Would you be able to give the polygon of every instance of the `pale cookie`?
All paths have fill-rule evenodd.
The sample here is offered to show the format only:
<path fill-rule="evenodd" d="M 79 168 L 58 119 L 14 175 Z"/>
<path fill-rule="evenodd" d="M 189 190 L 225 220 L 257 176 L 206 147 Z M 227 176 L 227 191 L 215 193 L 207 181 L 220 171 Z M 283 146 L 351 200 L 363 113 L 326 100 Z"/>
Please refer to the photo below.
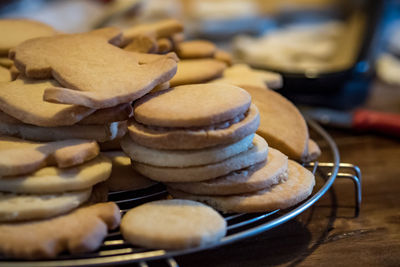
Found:
<path fill-rule="evenodd" d="M 260 111 L 260 126 L 257 131 L 258 134 L 265 138 L 270 146 L 279 150 L 290 158 L 296 160 L 300 160 L 308 154 L 308 141 L 309 137 L 307 125 L 303 117 L 296 107 L 288 100 L 279 94 L 271 90 L 254 87 L 243 87 L 252 95 L 252 102 L 257 105 Z"/>
<path fill-rule="evenodd" d="M 221 145 L 234 143 L 255 132 L 259 125 L 259 115 L 257 107 L 255 105 L 251 105 L 249 110 L 245 113 L 231 120 L 218 124 L 212 125 L 207 127 L 185 128 L 177 128 L 149 127 L 139 123 L 132 119 L 129 121 L 128 130 L 130 136 L 135 142 L 144 146 L 159 149 L 170 149 L 175 150 L 198 149 Z"/>
<path fill-rule="evenodd" d="M 308 162 L 317 160 L 321 154 L 321 151 L 318 145 L 314 140 L 310 139 L 309 138 L 308 145 L 308 152 L 307 156 L 302 158 L 303 163 L 304 162 Z"/>
<path fill-rule="evenodd" d="M 54 258 L 62 252 L 66 251 L 72 254 L 81 254 L 97 250 L 108 233 L 108 229 L 114 229 L 118 227 L 121 218 L 118 206 L 112 202 L 108 202 L 80 208 L 68 214 L 46 220 L 6 224 L 0 225 L 0 253 L 7 257 L 23 259 L 37 259 Z"/>
<path fill-rule="evenodd" d="M 0 66 L 2 66 L 8 68 L 12 66 L 13 65 L 13 61 L 6 57 L 0 57 Z"/>
<path fill-rule="evenodd" d="M 135 54 L 114 46 L 108 42 L 121 35 L 119 30 L 115 28 L 105 28 L 96 31 L 79 34 L 66 34 L 29 40 L 16 47 L 10 54 L 18 70 L 27 77 L 43 79 L 53 77 L 64 87 L 56 86 L 50 86 L 45 91 L 43 97 L 46 101 L 69 104 L 74 104 L 97 109 L 111 107 L 124 103 L 129 103 L 143 96 L 159 84 L 170 80 L 176 73 L 176 61 L 168 56 L 164 56 L 159 60 L 147 63 L 139 64 L 139 59 Z"/>
<path fill-rule="evenodd" d="M 239 195 L 225 196 L 206 196 L 194 195 L 171 189 L 169 190 L 174 198 L 180 198 L 189 199 L 206 203 L 218 210 L 227 213 L 233 212 L 241 213 L 264 212 L 279 209 L 285 209 L 295 205 L 304 200 L 311 194 L 315 183 L 315 179 L 313 174 L 299 164 L 290 160 L 288 166 L 288 178 L 286 181 L 263 190 L 252 193 Z"/>
<path fill-rule="evenodd" d="M 231 144 L 218 146 L 204 149 L 190 150 L 161 150 L 149 148 L 140 145 L 132 141 L 132 140 L 128 135 L 123 138 L 121 142 L 121 147 L 128 156 L 136 162 L 138 162 L 150 165 L 162 167 L 178 167 L 180 168 L 185 167 L 205 165 L 222 161 L 245 151 L 249 149 L 252 145 L 254 134 L 252 134 L 235 143 Z"/>
<path fill-rule="evenodd" d="M 253 146 L 246 151 L 220 162 L 207 165 L 182 168 L 162 167 L 154 166 L 136 162 L 133 163 L 133 168 L 143 175 L 153 180 L 164 182 L 192 182 L 203 181 L 222 176 L 234 171 L 242 169 L 266 160 L 268 153 L 268 145 L 262 137 L 255 135 L 253 142 Z"/>
<path fill-rule="evenodd" d="M 277 150 L 269 147 L 268 152 L 268 161 L 261 162 L 247 168 L 236 171 L 224 176 L 202 182 L 180 183 L 169 183 L 168 186 L 176 190 L 198 195 L 229 195 L 247 193 L 261 190 L 282 182 L 287 179 L 288 157 Z"/>
<path fill-rule="evenodd" d="M 219 241 L 226 233 L 226 222 L 220 214 L 211 208 L 203 204 L 194 201 L 174 199 L 175 200 L 163 200 L 147 203 L 132 209 L 126 213 L 121 222 L 121 232 L 124 238 L 133 245 L 149 248 L 164 249 L 182 249 L 194 247 L 210 245 Z"/>
<path fill-rule="evenodd" d="M 131 160 L 126 154 L 121 151 L 113 151 L 111 152 L 107 152 L 101 153 L 105 156 L 110 158 L 112 162 L 112 171 L 111 175 L 105 183 L 109 190 L 113 192 L 118 191 L 134 190 L 139 189 L 146 188 L 155 184 L 156 183 L 138 173 L 132 168 L 131 164 Z"/>
<path fill-rule="evenodd" d="M 157 40 L 157 44 L 158 50 L 157 52 L 161 54 L 169 52 L 173 50 L 173 44 L 171 40 L 167 38 L 161 38 Z"/>
<path fill-rule="evenodd" d="M 25 19 L 0 19 L 0 31 L 3 37 L 0 42 L 0 55 L 7 56 L 10 49 L 29 39 L 46 36 L 51 36 L 56 34 L 56 31 L 51 27 L 43 23 L 36 21 Z"/>
<path fill-rule="evenodd" d="M 157 126 L 173 128 L 174 127 L 193 127 L 208 126 L 229 120 L 244 113 L 249 109 L 251 102 L 251 97 L 246 91 L 238 87 L 230 85 L 204 84 L 196 84 L 194 85 L 188 85 L 180 86 L 166 90 L 157 93 L 149 94 L 137 101 L 134 106 L 134 117 L 137 122 L 151 126 Z"/>
<path fill-rule="evenodd" d="M 15 138 L 10 137 L 0 136 L 0 177 L 14 175 L 27 174 L 35 171 L 42 167 L 55 165 L 59 168 L 65 168 L 81 164 L 94 158 L 99 154 L 99 145 L 94 141 L 73 139 L 55 142 L 43 143 L 38 143 L 30 142 Z"/>
<path fill-rule="evenodd" d="M 219 49 L 218 48 L 214 54 L 214 59 L 221 61 L 225 63 L 229 66 L 231 66 L 233 63 L 233 59 L 231 54 L 223 50 Z"/>
<path fill-rule="evenodd" d="M 53 80 L 34 80 L 19 76 L 21 77 L 12 82 L 0 84 L 0 110 L 17 119 L 25 123 L 40 126 L 50 127 L 59 126 L 72 125 L 86 117 L 96 110 L 80 106 L 50 103 L 43 100 L 43 95 L 46 88 L 54 86 L 59 86 L 57 82 Z"/>
<path fill-rule="evenodd" d="M 83 125 L 90 125 L 110 123 L 120 121 L 125 121 L 129 119 L 129 118 L 133 116 L 133 109 L 131 103 L 127 103 L 125 104 L 121 104 L 114 107 L 113 107 L 102 109 L 97 110 L 93 113 L 79 121 L 78 124 Z"/>
<path fill-rule="evenodd" d="M 183 32 L 183 24 L 177 20 L 173 19 L 167 19 L 156 22 L 152 23 L 142 24 L 136 25 L 124 30 L 123 32 L 124 42 L 125 44 L 130 42 L 139 35 L 145 35 L 152 36 L 156 38 L 164 38 L 169 37 L 175 34 Z"/>
<path fill-rule="evenodd" d="M 158 49 L 157 41 L 156 40 L 153 36 L 145 35 L 139 35 L 135 37 L 134 37 L 132 41 L 126 46 L 125 45 L 124 50 L 133 52 L 144 53 L 157 53 Z"/>
<path fill-rule="evenodd" d="M 27 124 L 23 124 L 13 121 L 13 118 L 9 116 L 5 116 L 5 114 L 0 112 L 0 135 L 5 135 L 18 137 L 24 139 L 35 141 L 52 141 L 72 139 L 85 139 L 94 140 L 98 142 L 105 142 L 120 138 L 125 135 L 127 128 L 126 121 L 109 123 L 102 125 L 78 125 L 55 127 L 41 127 Z"/>
<path fill-rule="evenodd" d="M 226 64 L 218 60 L 212 59 L 194 59 L 190 60 L 189 59 L 178 62 L 178 67 L 176 75 L 169 81 L 172 87 L 180 85 L 191 84 L 204 83 L 210 81 L 219 77 L 223 74 L 224 69 L 226 68 Z"/>
<path fill-rule="evenodd" d="M 177 55 L 182 59 L 208 58 L 212 58 L 217 50 L 217 48 L 212 42 L 204 40 L 192 40 L 190 41 L 185 41 L 180 43 L 177 47 Z"/>
<path fill-rule="evenodd" d="M 0 66 L 0 82 L 10 82 L 12 78 L 10 70 L 9 70 L 6 68 Z"/>
<path fill-rule="evenodd" d="M 256 87 L 264 89 L 270 88 L 271 89 L 277 89 L 282 87 L 282 77 L 280 74 L 272 72 L 260 70 L 255 70 L 244 64 L 236 64 L 231 67 L 226 69 L 223 74 L 222 78 L 212 82 L 222 83 L 226 83 L 238 86 L 243 88 L 248 87 Z"/>
<path fill-rule="evenodd" d="M 110 160 L 106 157 L 102 156 L 98 156 L 98 157 L 88 162 L 73 167 L 62 169 L 55 167 L 47 167 L 40 169 L 35 172 L 25 175 L 4 177 L 0 177 L 0 187 L 2 191 L 16 193 L 41 194 L 49 194 L 66 192 L 71 191 L 78 191 L 90 188 L 96 184 L 106 180 L 110 176 L 112 165 Z"/>
<path fill-rule="evenodd" d="M 0 222 L 18 221 L 25 220 L 30 220 L 47 218 L 62 214 L 74 209 L 89 199 L 91 192 L 91 188 L 81 191 L 71 192 L 60 194 L 55 194 L 47 195 L 43 194 L 39 195 L 15 194 L 11 193 L 0 193 Z"/>

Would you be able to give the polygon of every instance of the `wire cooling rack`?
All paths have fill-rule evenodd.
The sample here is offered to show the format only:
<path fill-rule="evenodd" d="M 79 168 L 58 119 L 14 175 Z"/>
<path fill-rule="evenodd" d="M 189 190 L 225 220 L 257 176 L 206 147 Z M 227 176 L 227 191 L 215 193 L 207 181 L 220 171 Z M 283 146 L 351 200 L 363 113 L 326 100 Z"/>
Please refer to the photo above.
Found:
<path fill-rule="evenodd" d="M 138 263 L 140 267 L 145 267 L 150 260 L 163 259 L 165 264 L 172 267 L 178 266 L 173 257 L 228 244 L 253 236 L 278 226 L 294 218 L 312 205 L 327 192 L 337 178 L 351 179 L 355 187 L 355 211 L 357 216 L 359 212 L 361 203 L 361 173 L 358 167 L 347 163 L 341 163 L 337 146 L 333 140 L 319 125 L 312 121 L 308 121 L 310 131 L 329 147 L 322 152 L 327 153 L 332 157 L 332 162 L 312 162 L 304 165 L 314 173 L 317 184 L 312 195 L 306 200 L 296 206 L 286 210 L 277 210 L 265 213 L 237 214 L 225 214 L 224 217 L 227 222 L 228 228 L 227 234 L 219 243 L 208 246 L 182 250 L 171 251 L 146 249 L 130 245 L 123 239 L 118 229 L 109 233 L 102 245 L 97 251 L 76 256 L 64 254 L 54 260 L 28 261 L 14 260 L 0 257 L 0 266 L 91 266 L 112 265 L 128 263 Z M 168 195 L 166 189 L 161 183 L 148 188 L 134 191 L 126 191 L 109 193 L 109 200 L 117 203 L 121 210 L 122 215 L 131 208 L 146 202 L 164 198 Z"/>

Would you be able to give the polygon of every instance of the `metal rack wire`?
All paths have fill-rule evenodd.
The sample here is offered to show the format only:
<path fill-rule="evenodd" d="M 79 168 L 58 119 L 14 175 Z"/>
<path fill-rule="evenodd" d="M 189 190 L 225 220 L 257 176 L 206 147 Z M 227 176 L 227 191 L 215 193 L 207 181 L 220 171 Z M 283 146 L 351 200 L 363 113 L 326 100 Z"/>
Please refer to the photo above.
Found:
<path fill-rule="evenodd" d="M 329 135 L 318 125 L 312 121 L 308 121 L 311 130 L 321 137 L 328 145 L 330 153 L 332 157 L 332 162 L 314 162 L 304 165 L 313 172 L 320 185 L 309 198 L 300 204 L 288 210 L 277 210 L 265 213 L 239 214 L 227 214 L 223 216 L 227 222 L 228 228 L 227 234 L 219 243 L 208 246 L 175 251 L 155 250 L 146 249 L 130 245 L 123 239 L 118 229 L 109 233 L 102 245 L 97 251 L 76 256 L 66 255 L 60 255 L 56 260 L 36 261 L 30 261 L 12 260 L 0 257 L 0 266 L 90 266 L 111 265 L 127 263 L 137 263 L 142 267 L 147 267 L 146 261 L 160 259 L 164 259 L 167 266 L 173 267 L 178 266 L 173 257 L 215 247 L 224 245 L 250 237 L 278 226 L 292 219 L 313 205 L 317 200 L 323 196 L 332 185 L 336 178 L 350 179 L 354 182 L 355 190 L 355 203 L 356 216 L 359 212 L 361 203 L 361 173 L 359 167 L 346 163 L 340 163 L 339 153 L 335 143 Z M 109 196 L 110 201 L 114 201 L 119 205 L 122 214 L 131 208 L 146 202 L 158 199 L 164 198 L 168 195 L 165 188 L 161 183 L 148 188 L 134 191 L 125 191 L 110 193 Z"/>

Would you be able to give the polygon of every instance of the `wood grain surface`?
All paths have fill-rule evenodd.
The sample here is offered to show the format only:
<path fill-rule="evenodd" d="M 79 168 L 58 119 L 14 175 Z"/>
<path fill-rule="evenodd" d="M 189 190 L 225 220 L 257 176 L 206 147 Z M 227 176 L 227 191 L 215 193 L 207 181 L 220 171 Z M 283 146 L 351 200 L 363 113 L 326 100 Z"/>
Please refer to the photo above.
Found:
<path fill-rule="evenodd" d="M 395 138 L 369 133 L 356 133 L 349 130 L 327 129 L 336 142 L 340 151 L 341 161 L 355 164 L 361 168 L 363 197 L 361 211 L 359 217 L 354 218 L 354 187 L 350 180 L 338 179 L 330 191 L 326 194 L 310 209 L 293 220 L 277 228 L 254 237 L 223 247 L 194 254 L 179 257 L 175 258 L 180 266 L 333 266 L 400 266 L 400 141 Z M 373 87 L 365 107 L 383 111 L 400 112 L 400 89 L 376 83 Z"/>

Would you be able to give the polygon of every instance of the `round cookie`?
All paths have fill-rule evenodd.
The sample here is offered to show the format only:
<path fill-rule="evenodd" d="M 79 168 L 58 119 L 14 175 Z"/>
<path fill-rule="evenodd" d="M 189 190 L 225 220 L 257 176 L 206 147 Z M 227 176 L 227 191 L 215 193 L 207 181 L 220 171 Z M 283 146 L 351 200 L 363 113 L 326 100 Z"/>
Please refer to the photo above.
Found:
<path fill-rule="evenodd" d="M 110 176 L 112 165 L 110 160 L 107 157 L 99 156 L 90 161 L 74 167 L 61 169 L 56 167 L 46 167 L 27 175 L 3 177 L 0 178 L 0 187 L 2 191 L 16 193 L 44 194 L 51 193 L 60 193 L 70 191 L 76 191 L 86 189 L 105 180 Z"/>
<path fill-rule="evenodd" d="M 279 209 L 285 209 L 295 205 L 304 200 L 311 194 L 315 183 L 315 178 L 312 173 L 294 161 L 289 160 L 288 169 L 288 178 L 286 181 L 269 188 L 253 193 L 239 195 L 225 196 L 215 196 L 195 195 L 176 190 L 170 189 L 169 192 L 176 198 L 189 199 L 206 203 L 218 210 L 226 213 L 235 212 L 241 213 L 264 212 Z"/>
<path fill-rule="evenodd" d="M 123 138 L 121 142 L 121 146 L 125 153 L 136 162 L 162 167 L 184 167 L 205 165 L 222 161 L 245 151 L 249 149 L 252 143 L 255 134 L 252 134 L 235 143 L 197 150 L 161 150 L 149 148 L 140 145 L 132 141 L 132 140 L 128 135 Z"/>
<path fill-rule="evenodd" d="M 178 66 L 176 75 L 170 80 L 171 87 L 180 85 L 202 83 L 207 82 L 217 78 L 221 76 L 223 72 L 226 67 L 225 63 L 215 59 L 195 59 L 189 60 L 182 60 L 178 62 Z"/>
<path fill-rule="evenodd" d="M 215 45 L 212 42 L 204 40 L 192 40 L 190 41 L 185 41 L 180 43 L 177 47 L 177 54 L 180 58 L 185 59 L 202 58 L 213 57 L 217 49 Z"/>
<path fill-rule="evenodd" d="M 10 82 L 11 80 L 11 74 L 9 70 L 10 69 L 5 68 L 1 66 L 0 67 L 0 82 Z"/>
<path fill-rule="evenodd" d="M 56 34 L 56 31 L 52 27 L 40 22 L 26 19 L 0 19 L 0 31 L 3 37 L 0 42 L 0 55 L 7 55 L 9 50 L 14 47 L 27 40 L 38 37 L 49 36 Z"/>
<path fill-rule="evenodd" d="M 249 108 L 251 103 L 251 96 L 244 90 L 235 86 L 224 84 L 194 84 L 175 87 L 161 92 L 146 95 L 135 103 L 134 114 L 135 120 L 140 123 L 151 126 L 170 127 L 168 128 L 179 127 L 183 128 L 208 126 L 226 121 L 246 112 Z"/>
<path fill-rule="evenodd" d="M 257 107 L 252 104 L 246 113 L 231 120 L 226 122 L 208 127 L 187 128 L 185 129 L 179 128 L 147 127 L 144 125 L 137 122 L 133 119 L 129 121 L 128 132 L 133 141 L 144 146 L 159 149 L 180 149 L 184 150 L 189 149 L 200 149 L 225 144 L 229 144 L 234 143 L 255 132 L 259 125 L 259 113 Z"/>
<path fill-rule="evenodd" d="M 266 160 L 268 153 L 268 145 L 264 139 L 257 135 L 255 135 L 253 142 L 253 146 L 248 150 L 225 160 L 217 163 L 207 165 L 182 168 L 162 167 L 158 167 L 135 162 L 134 161 L 133 168 L 145 176 L 157 181 L 166 182 L 192 182 L 208 180 L 214 178 L 225 175 L 233 171 L 242 169 L 255 164 Z"/>
<path fill-rule="evenodd" d="M 176 190 L 180 190 L 189 193 L 199 195 L 228 195 L 248 193 L 268 188 L 287 179 L 288 157 L 277 150 L 269 147 L 268 152 L 268 161 L 261 162 L 249 167 L 218 178 L 201 182 L 181 183 L 169 183 L 168 186 Z"/>
<path fill-rule="evenodd" d="M 121 232 L 124 238 L 132 244 L 148 248 L 171 249 L 183 249 L 192 247 L 209 245 L 218 242 L 226 233 L 226 223 L 223 217 L 217 212 L 211 208 L 203 204 L 194 201 L 174 199 L 175 200 L 165 200 L 150 202 L 132 209 L 126 213 L 121 222 Z"/>
<path fill-rule="evenodd" d="M 52 217 L 57 215 L 65 213 L 77 207 L 88 199 L 91 193 L 91 188 L 83 191 L 72 192 L 60 194 L 42 195 L 24 195 L 8 193 L 0 193 L 0 222 L 28 220 L 40 219 Z"/>

